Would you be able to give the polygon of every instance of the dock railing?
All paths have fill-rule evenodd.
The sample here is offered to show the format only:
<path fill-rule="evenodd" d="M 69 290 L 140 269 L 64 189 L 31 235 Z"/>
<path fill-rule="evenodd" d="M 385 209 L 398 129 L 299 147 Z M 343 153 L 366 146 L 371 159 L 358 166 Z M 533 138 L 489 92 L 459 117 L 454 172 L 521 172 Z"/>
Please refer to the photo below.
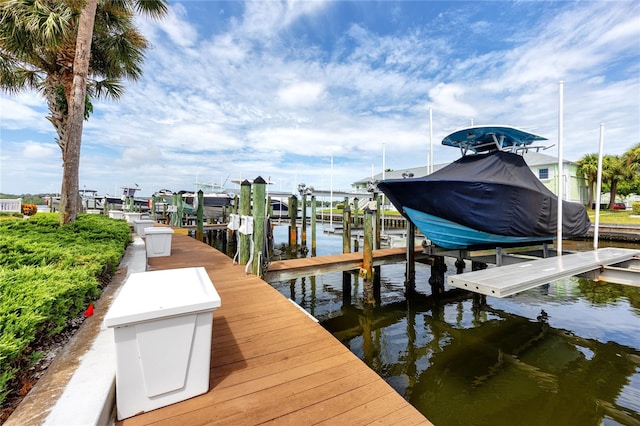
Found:
<path fill-rule="evenodd" d="M 0 199 L 0 212 L 5 212 L 9 213 L 16 212 L 20 213 L 21 211 L 22 200 L 23 199 L 20 198 L 16 199 Z"/>

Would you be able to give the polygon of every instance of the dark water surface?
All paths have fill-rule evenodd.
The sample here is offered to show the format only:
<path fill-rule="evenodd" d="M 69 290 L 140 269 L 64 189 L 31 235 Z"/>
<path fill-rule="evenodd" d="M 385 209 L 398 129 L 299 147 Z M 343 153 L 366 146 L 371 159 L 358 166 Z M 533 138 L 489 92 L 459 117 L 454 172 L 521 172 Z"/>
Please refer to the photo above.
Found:
<path fill-rule="evenodd" d="M 640 425 L 640 288 L 600 283 L 578 278 L 568 278 L 503 299 L 488 297 L 484 300 L 475 294 L 448 288 L 440 299 L 432 298 L 429 283 L 430 267 L 416 263 L 416 294 L 407 299 L 404 294 L 404 264 L 381 266 L 381 305 L 371 308 L 362 303 L 362 282 L 353 281 L 351 303 L 344 305 L 342 293 L 342 272 L 270 283 L 321 321 L 320 323 L 436 425 Z M 319 223 L 317 247 L 318 255 L 342 253 L 341 236 L 323 234 Z M 273 233 L 276 247 L 288 241 L 288 228 L 280 225 Z M 456 267 L 450 262 L 447 273 L 455 273 Z"/>

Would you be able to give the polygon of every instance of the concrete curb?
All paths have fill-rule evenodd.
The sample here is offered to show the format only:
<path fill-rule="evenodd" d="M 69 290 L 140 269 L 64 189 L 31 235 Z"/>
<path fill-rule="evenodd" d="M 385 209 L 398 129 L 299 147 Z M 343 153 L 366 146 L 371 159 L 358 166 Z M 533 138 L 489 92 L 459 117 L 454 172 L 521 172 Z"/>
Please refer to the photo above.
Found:
<path fill-rule="evenodd" d="M 70 349 L 64 351 L 49 368 L 45 374 L 9 418 L 4 425 L 47 425 L 51 426 L 94 425 L 104 425 L 113 424 L 115 420 L 115 376 L 116 360 L 113 330 L 104 326 L 103 318 L 129 274 L 146 270 L 146 250 L 144 241 L 134 234 L 133 242 L 129 247 L 119 266 L 120 278 L 108 294 L 104 294 L 96 304 L 96 314 L 84 322 L 69 344 Z"/>

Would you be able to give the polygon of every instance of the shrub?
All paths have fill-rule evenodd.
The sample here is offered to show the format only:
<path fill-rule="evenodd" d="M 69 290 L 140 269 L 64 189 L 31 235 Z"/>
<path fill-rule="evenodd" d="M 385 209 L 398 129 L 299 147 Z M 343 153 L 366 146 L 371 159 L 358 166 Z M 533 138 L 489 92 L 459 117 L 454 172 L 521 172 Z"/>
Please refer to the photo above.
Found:
<path fill-rule="evenodd" d="M 632 214 L 635 215 L 640 215 L 640 202 L 636 202 L 632 204 Z"/>
<path fill-rule="evenodd" d="M 41 336 L 53 335 L 64 329 L 68 321 L 79 315 L 93 299 L 99 296 L 102 287 L 114 272 L 131 238 L 128 223 L 97 215 L 79 215 L 77 220 L 67 225 L 60 225 L 59 215 L 54 213 L 40 213 L 26 220 L 0 221 L 0 405 L 7 395 L 10 384 L 21 366 L 29 363 L 30 346 Z"/>
<path fill-rule="evenodd" d="M 36 214 L 38 210 L 37 211 L 37 206 L 33 204 L 22 204 L 21 207 L 21 213 L 24 215 L 28 216 L 32 216 Z"/>

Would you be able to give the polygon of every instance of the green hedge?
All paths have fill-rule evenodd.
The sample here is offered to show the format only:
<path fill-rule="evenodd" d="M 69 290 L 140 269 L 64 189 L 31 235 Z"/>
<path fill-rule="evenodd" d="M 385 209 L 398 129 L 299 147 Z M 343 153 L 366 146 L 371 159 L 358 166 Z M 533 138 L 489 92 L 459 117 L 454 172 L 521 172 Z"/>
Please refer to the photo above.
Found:
<path fill-rule="evenodd" d="M 131 238 L 129 227 L 125 221 L 111 219 L 98 215 L 80 215 L 72 224 L 60 226 L 58 214 L 40 213 L 27 220 L 18 219 L 0 222 L 0 405 L 9 391 L 8 386 L 22 365 L 28 361 L 28 349 L 41 334 L 53 335 L 64 329 L 68 321 L 81 313 L 89 303 L 100 295 L 101 289 L 115 271 Z"/>
<path fill-rule="evenodd" d="M 632 204 L 632 214 L 635 215 L 640 215 L 640 202 L 636 202 Z"/>

